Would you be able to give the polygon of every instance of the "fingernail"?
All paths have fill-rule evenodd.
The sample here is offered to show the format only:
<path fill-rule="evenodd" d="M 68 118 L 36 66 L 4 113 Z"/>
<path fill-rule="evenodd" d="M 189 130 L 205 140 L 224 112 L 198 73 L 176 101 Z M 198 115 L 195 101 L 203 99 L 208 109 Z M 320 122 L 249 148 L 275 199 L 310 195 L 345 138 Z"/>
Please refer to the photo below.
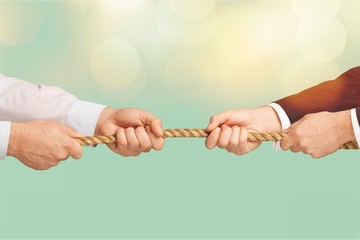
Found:
<path fill-rule="evenodd" d="M 148 125 L 145 127 L 147 132 L 150 132 L 151 130 L 150 126 Z"/>

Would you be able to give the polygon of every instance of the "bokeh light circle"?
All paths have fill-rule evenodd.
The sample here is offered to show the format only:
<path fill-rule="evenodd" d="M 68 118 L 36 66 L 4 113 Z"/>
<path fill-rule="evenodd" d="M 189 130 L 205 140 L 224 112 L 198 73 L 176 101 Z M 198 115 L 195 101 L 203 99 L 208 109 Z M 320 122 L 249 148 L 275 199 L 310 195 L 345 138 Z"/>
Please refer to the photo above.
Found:
<path fill-rule="evenodd" d="M 292 45 L 284 46 L 282 50 L 278 54 L 274 61 L 274 68 L 279 85 L 282 86 L 283 95 L 293 94 L 302 90 L 308 87 L 318 84 L 322 79 L 324 68 L 321 64 L 315 63 L 304 57 L 297 47 Z"/>
<path fill-rule="evenodd" d="M 324 18 L 335 17 L 340 8 L 341 2 L 341 0 L 315 0 L 317 1 L 311 0 L 293 0 L 292 3 L 295 14 L 302 20 L 319 19 Z"/>
<path fill-rule="evenodd" d="M 208 0 L 204 1 L 194 0 L 168 0 L 170 6 L 173 11 L 178 15 L 184 18 L 191 20 L 196 20 L 204 17 L 210 14 L 215 8 L 217 1 L 218 0 Z"/>
<path fill-rule="evenodd" d="M 139 56 L 135 47 L 126 41 L 118 38 L 111 38 L 102 42 L 96 46 L 92 53 L 90 61 L 91 70 L 95 78 L 99 83 L 111 88 L 119 88 L 124 87 L 128 85 L 137 78 L 139 73 L 141 64 Z"/>
<path fill-rule="evenodd" d="M 31 2 L 33 1 L 26 2 L 6 1 L 2 1 L 0 4 L 0 44 L 13 45 L 18 45 L 23 44 L 29 41 L 35 37 L 41 29 L 44 22 L 46 13 L 41 5 L 42 4 Z"/>
<path fill-rule="evenodd" d="M 303 21 L 300 25 L 297 36 L 297 43 L 299 48 L 304 56 L 313 61 L 322 63 L 331 61 L 337 58 L 343 51 L 345 47 L 346 43 L 346 32 L 343 26 L 339 20 L 335 18 L 327 18 L 329 19 L 315 20 L 311 20 Z"/>
<path fill-rule="evenodd" d="M 164 80 L 170 92 L 181 99 L 186 100 L 193 100 L 199 98 L 203 96 L 211 89 L 214 79 L 214 74 L 212 65 L 206 57 L 196 52 L 186 52 L 174 56 L 168 63 L 165 70 L 164 75 Z"/>
<path fill-rule="evenodd" d="M 99 10 L 107 14 L 108 16 L 115 17 L 126 15 L 130 15 L 139 10 L 146 2 L 146 0 L 102 0 L 97 2 L 99 5 Z"/>
<path fill-rule="evenodd" d="M 217 22 L 217 15 L 216 11 L 213 11 L 207 16 L 197 20 L 191 20 L 183 18 L 174 13 L 166 2 L 162 2 L 158 7 L 156 18 L 158 28 L 161 35 L 165 40 L 174 45 L 180 47 L 193 47 L 198 46 L 205 42 L 209 38 L 216 28 Z"/>

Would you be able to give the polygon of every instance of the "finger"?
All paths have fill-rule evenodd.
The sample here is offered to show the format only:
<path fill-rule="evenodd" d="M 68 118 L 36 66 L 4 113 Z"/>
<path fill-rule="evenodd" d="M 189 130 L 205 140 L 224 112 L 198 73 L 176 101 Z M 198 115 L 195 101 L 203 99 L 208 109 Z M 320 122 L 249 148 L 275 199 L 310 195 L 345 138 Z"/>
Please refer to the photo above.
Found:
<path fill-rule="evenodd" d="M 208 131 L 212 131 L 217 127 L 221 125 L 227 121 L 229 116 L 228 117 L 228 112 L 223 112 L 212 116 L 210 119 L 210 121 L 208 127 L 206 128 Z"/>
<path fill-rule="evenodd" d="M 144 124 L 145 125 L 150 125 L 152 132 L 159 137 L 161 137 L 163 136 L 162 123 L 161 119 L 159 118 L 153 114 L 147 111 L 143 111 L 141 117 Z"/>
<path fill-rule="evenodd" d="M 128 144 L 124 128 L 118 128 L 116 131 L 115 136 L 116 140 L 116 144 L 113 150 L 114 151 L 122 155 L 125 155 L 128 150 L 127 144 L 128 146 Z"/>
<path fill-rule="evenodd" d="M 302 150 L 301 147 L 297 146 L 299 145 L 294 144 L 294 145 L 290 147 L 290 150 L 295 153 L 300 152 Z"/>
<path fill-rule="evenodd" d="M 230 137 L 229 143 L 227 149 L 228 152 L 234 153 L 236 150 L 239 144 L 240 134 L 240 127 L 238 126 L 233 126 L 232 129 L 232 133 Z"/>
<path fill-rule="evenodd" d="M 161 150 L 163 148 L 165 141 L 166 140 L 162 137 L 159 137 L 157 136 L 152 132 L 150 127 L 148 126 L 146 126 L 146 130 L 148 135 L 149 135 L 152 147 L 154 149 L 157 151 Z"/>
<path fill-rule="evenodd" d="M 62 125 L 63 129 L 65 132 L 66 133 L 73 138 L 76 138 L 83 137 L 85 136 L 77 132 L 72 128 L 69 127 L 65 125 Z"/>
<path fill-rule="evenodd" d="M 70 146 L 69 152 L 69 156 L 70 156 L 75 159 L 80 159 L 82 155 L 82 150 L 83 150 L 81 146 L 77 141 L 73 139 L 69 139 L 69 141 L 72 141 L 71 148 Z"/>
<path fill-rule="evenodd" d="M 286 136 L 281 140 L 280 145 L 281 149 L 285 151 L 290 149 L 294 144 L 292 137 L 289 135 Z"/>
<path fill-rule="evenodd" d="M 135 133 L 135 129 L 131 127 L 127 128 L 126 127 L 125 133 L 127 141 L 127 147 L 130 152 L 137 153 L 139 150 L 139 141 L 136 136 Z"/>
<path fill-rule="evenodd" d="M 152 146 L 151 141 L 148 134 L 143 126 L 142 126 L 135 128 L 135 134 L 139 142 L 139 151 L 144 152 L 149 152 Z"/>
<path fill-rule="evenodd" d="M 229 127 L 225 125 L 222 125 L 221 129 L 221 133 L 218 142 L 218 147 L 222 148 L 226 148 L 228 146 L 230 138 L 232 133 L 232 129 Z"/>
<path fill-rule="evenodd" d="M 221 131 L 222 130 L 218 127 L 214 129 L 207 138 L 205 142 L 205 144 L 208 149 L 212 149 L 216 147 Z"/>
<path fill-rule="evenodd" d="M 242 155 L 248 152 L 249 152 L 248 141 L 248 131 L 245 127 L 241 127 L 240 130 L 239 139 L 239 143 L 236 149 L 235 154 L 240 155 Z"/>
<path fill-rule="evenodd" d="M 290 128 L 288 128 L 282 131 L 282 132 L 286 134 L 289 134 L 290 130 Z"/>

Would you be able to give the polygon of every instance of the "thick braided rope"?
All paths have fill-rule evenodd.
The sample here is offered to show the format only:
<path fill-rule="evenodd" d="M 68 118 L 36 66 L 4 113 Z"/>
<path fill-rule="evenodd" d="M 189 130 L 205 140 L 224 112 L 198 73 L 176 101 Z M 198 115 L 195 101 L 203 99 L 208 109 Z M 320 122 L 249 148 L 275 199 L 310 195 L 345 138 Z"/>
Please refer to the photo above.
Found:
<path fill-rule="evenodd" d="M 202 138 L 207 137 L 210 133 L 204 129 L 166 129 L 162 132 L 164 132 L 164 138 Z M 108 144 L 117 142 L 115 136 L 88 136 L 86 137 L 75 138 L 80 145 L 85 146 L 99 144 Z M 252 132 L 248 132 L 248 141 L 252 142 L 267 141 L 280 141 L 286 134 L 281 132 L 279 133 L 270 133 Z M 340 149 L 360 149 L 356 142 L 347 142 L 340 147 Z"/>

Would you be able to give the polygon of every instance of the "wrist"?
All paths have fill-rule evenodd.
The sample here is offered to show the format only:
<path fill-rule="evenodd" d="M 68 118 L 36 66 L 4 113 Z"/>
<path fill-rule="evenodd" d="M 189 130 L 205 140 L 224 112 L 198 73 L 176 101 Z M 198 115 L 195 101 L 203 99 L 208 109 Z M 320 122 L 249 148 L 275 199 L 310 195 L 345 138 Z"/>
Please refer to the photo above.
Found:
<path fill-rule="evenodd" d="M 96 125 L 94 134 L 96 135 L 100 135 L 102 127 L 103 127 L 105 123 L 106 123 L 113 113 L 115 109 L 110 107 L 105 107 L 101 113 L 99 117 Z"/>
<path fill-rule="evenodd" d="M 252 109 L 254 118 L 252 119 L 253 123 L 257 125 L 262 127 L 261 131 L 272 132 L 280 132 L 282 129 L 281 122 L 279 117 L 277 113 L 271 106 L 267 105 Z"/>
<path fill-rule="evenodd" d="M 24 127 L 22 126 L 26 123 L 16 123 L 16 122 L 11 124 L 9 140 L 8 148 L 7 152 L 7 156 L 9 156 L 16 157 L 17 153 L 21 147 L 19 147 L 22 138 L 21 135 L 22 134 Z"/>

